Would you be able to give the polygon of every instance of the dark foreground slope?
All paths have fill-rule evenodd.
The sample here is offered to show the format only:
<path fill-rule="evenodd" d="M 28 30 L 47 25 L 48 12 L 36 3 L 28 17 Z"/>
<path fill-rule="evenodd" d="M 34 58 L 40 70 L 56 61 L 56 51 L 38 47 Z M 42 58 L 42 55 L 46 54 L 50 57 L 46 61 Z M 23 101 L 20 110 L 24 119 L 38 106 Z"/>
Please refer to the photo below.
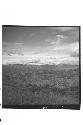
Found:
<path fill-rule="evenodd" d="M 3 65 L 2 70 L 2 101 L 3 107 L 6 105 L 12 105 L 10 106 L 19 105 L 55 105 L 74 104 L 79 104 L 79 70 L 78 66 L 67 66 L 67 65 L 62 67 L 61 65 L 59 66 L 47 65 L 43 66 L 27 65 L 19 65 L 15 64 L 13 65 Z"/>

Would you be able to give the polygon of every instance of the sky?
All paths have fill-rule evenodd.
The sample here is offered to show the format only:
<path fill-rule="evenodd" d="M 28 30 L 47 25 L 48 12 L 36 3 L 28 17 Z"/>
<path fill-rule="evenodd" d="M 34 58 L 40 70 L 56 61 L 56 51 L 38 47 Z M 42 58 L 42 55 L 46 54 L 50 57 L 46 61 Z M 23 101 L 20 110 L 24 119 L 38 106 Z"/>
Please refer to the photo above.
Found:
<path fill-rule="evenodd" d="M 44 63 L 56 63 L 54 64 L 64 63 L 69 64 L 67 63 L 74 64 L 78 64 L 79 60 L 79 27 L 22 27 L 18 26 L 18 27 L 13 26 L 9 27 L 7 26 L 3 26 L 2 31 L 2 52 L 3 56 L 2 57 L 2 62 L 5 63 L 10 62 L 8 63 L 17 62 L 30 62 L 34 61 L 36 63 L 40 63 L 41 61 L 42 65 Z"/>

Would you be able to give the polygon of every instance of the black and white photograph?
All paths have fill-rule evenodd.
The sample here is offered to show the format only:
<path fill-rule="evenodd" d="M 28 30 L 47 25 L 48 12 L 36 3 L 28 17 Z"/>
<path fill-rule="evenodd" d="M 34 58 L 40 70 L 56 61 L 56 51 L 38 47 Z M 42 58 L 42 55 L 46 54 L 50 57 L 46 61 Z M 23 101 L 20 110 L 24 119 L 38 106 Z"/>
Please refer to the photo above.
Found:
<path fill-rule="evenodd" d="M 80 26 L 29 26 L 3 25 L 2 28 L 2 108 L 31 109 L 39 109 L 43 108 L 50 109 L 57 109 L 61 108 L 65 109 L 80 109 L 81 97 L 81 72 L 80 55 L 81 57 L 80 50 Z"/>

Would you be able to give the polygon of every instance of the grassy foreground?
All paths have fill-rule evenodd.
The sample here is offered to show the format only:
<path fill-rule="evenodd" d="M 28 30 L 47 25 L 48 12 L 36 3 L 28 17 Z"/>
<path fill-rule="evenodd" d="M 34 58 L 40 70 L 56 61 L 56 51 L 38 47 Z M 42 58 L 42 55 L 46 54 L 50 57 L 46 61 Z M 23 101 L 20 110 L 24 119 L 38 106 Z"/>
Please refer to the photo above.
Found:
<path fill-rule="evenodd" d="M 79 104 L 79 70 L 78 66 L 60 66 L 48 65 L 42 66 L 30 65 L 12 64 L 14 65 L 3 65 L 2 70 L 2 105 L 41 105 L 55 105 L 72 104 Z"/>

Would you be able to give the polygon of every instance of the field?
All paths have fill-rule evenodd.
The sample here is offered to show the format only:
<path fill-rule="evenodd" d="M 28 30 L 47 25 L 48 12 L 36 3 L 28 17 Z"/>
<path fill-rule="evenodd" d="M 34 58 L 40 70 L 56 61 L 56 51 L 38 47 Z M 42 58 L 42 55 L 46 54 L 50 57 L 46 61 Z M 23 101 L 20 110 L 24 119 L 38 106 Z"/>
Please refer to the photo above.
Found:
<path fill-rule="evenodd" d="M 52 65 L 27 65 L 17 64 L 14 64 L 10 65 L 3 65 L 2 68 L 2 105 L 12 105 L 10 106 L 17 105 L 55 105 L 72 104 L 79 104 L 79 67 L 76 65 L 77 66 L 63 65 L 56 66 Z"/>

